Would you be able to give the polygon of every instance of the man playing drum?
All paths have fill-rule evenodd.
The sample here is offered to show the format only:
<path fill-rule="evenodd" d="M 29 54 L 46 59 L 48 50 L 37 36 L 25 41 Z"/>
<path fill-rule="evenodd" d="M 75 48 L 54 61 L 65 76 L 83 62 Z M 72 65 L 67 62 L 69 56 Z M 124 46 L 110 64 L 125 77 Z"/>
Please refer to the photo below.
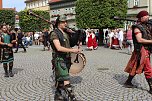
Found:
<path fill-rule="evenodd" d="M 51 34 L 50 43 L 51 41 L 51 46 L 53 50 L 52 55 L 52 63 L 53 67 L 55 70 L 55 77 L 56 85 L 55 100 L 63 100 L 65 99 L 63 95 L 62 96 L 61 91 L 66 89 L 70 94 L 73 101 L 76 99 L 73 92 L 72 87 L 69 80 L 69 70 L 71 66 L 71 59 L 70 54 L 73 53 L 78 53 L 82 50 L 74 48 L 76 49 L 70 47 L 69 35 L 63 30 L 65 30 L 67 25 L 67 21 L 66 16 L 61 16 L 56 19 L 56 27 L 52 33 Z"/>

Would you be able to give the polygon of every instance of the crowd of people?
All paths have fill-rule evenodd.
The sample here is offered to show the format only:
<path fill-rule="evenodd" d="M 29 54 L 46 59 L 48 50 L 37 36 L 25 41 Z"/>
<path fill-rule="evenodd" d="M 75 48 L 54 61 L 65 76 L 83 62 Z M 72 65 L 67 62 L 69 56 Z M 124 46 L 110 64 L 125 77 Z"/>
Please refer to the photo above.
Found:
<path fill-rule="evenodd" d="M 134 50 L 134 47 L 132 37 L 132 32 L 131 25 L 128 25 L 128 29 L 126 30 L 122 30 L 124 29 L 119 28 L 108 30 L 106 30 L 104 36 L 105 34 L 104 41 L 105 47 L 107 47 L 111 49 L 115 49 L 120 50 L 118 49 L 123 50 L 121 49 L 126 48 L 128 49 L 127 54 L 131 55 Z"/>

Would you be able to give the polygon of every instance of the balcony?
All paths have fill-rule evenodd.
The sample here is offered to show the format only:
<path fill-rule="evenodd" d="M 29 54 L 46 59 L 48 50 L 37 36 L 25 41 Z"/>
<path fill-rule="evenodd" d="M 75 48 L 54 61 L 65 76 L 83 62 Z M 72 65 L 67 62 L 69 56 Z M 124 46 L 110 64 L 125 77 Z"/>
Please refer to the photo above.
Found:
<path fill-rule="evenodd" d="M 34 1 L 39 1 L 37 0 L 24 0 L 25 3 L 33 2 Z"/>

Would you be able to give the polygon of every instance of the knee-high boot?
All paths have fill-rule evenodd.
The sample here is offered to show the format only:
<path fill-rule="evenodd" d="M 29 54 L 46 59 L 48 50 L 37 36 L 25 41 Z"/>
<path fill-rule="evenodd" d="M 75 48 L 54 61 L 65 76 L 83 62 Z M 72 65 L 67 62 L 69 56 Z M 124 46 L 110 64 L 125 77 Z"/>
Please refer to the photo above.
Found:
<path fill-rule="evenodd" d="M 131 82 L 134 77 L 134 76 L 129 75 L 127 80 L 126 81 L 124 85 L 126 86 L 124 87 L 131 88 L 135 86 L 131 83 Z"/>
<path fill-rule="evenodd" d="M 9 77 L 8 71 L 8 67 L 7 63 L 4 63 L 3 66 L 5 73 L 4 77 Z"/>
<path fill-rule="evenodd" d="M 61 93 L 61 89 L 62 90 L 64 85 L 63 82 L 64 81 L 56 81 L 56 85 L 55 83 L 56 86 L 55 97 L 54 96 L 55 101 L 58 100 L 64 100 L 64 98 Z"/>
<path fill-rule="evenodd" d="M 151 95 L 152 93 L 152 78 L 146 78 L 147 81 L 150 89 L 149 92 Z"/>
<path fill-rule="evenodd" d="M 13 62 L 12 62 L 10 63 L 9 64 L 9 73 L 10 77 L 13 77 L 14 75 L 12 71 L 13 67 Z"/>
<path fill-rule="evenodd" d="M 71 100 L 73 101 L 77 101 L 74 93 L 73 86 L 71 84 L 67 84 L 66 86 L 65 84 L 65 88 L 68 92 Z"/>

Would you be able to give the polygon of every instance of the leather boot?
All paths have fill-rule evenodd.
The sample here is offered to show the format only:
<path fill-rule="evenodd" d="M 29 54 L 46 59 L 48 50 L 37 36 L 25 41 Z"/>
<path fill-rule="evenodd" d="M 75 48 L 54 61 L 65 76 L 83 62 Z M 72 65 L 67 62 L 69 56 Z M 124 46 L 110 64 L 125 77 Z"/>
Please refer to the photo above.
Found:
<path fill-rule="evenodd" d="M 9 71 L 9 76 L 11 77 L 15 76 L 14 75 L 12 71 Z"/>
<path fill-rule="evenodd" d="M 131 88 L 135 87 L 131 82 L 134 77 L 134 76 L 129 75 L 128 78 L 124 84 L 126 86 L 124 87 Z"/>
<path fill-rule="evenodd" d="M 9 77 L 9 73 L 7 72 L 6 71 L 4 77 Z"/>
<path fill-rule="evenodd" d="M 63 101 L 64 99 L 64 97 L 62 95 L 60 90 L 56 90 L 55 93 L 55 95 L 54 100 L 56 101 L 60 100 Z"/>
<path fill-rule="evenodd" d="M 152 78 L 148 78 L 145 80 L 147 80 L 149 87 L 150 88 L 149 93 L 152 94 Z"/>
<path fill-rule="evenodd" d="M 63 82 L 59 82 L 61 81 L 57 82 L 56 81 L 56 85 L 57 87 L 55 93 L 54 100 L 57 101 L 59 100 L 60 101 L 60 100 L 63 101 L 64 101 L 64 97 L 62 96 L 61 92 L 63 89 L 63 85 L 64 87 Z"/>
<path fill-rule="evenodd" d="M 9 74 L 7 68 L 7 64 L 3 64 L 3 66 L 5 73 L 4 77 L 9 77 Z"/>
<path fill-rule="evenodd" d="M 69 85 L 65 85 L 65 89 L 68 91 L 71 101 L 77 101 L 75 96 L 73 88 L 74 88 L 72 85 L 68 84 Z"/>
<path fill-rule="evenodd" d="M 11 77 L 15 76 L 14 75 L 12 71 L 13 67 L 13 62 L 9 64 L 9 76 Z"/>

